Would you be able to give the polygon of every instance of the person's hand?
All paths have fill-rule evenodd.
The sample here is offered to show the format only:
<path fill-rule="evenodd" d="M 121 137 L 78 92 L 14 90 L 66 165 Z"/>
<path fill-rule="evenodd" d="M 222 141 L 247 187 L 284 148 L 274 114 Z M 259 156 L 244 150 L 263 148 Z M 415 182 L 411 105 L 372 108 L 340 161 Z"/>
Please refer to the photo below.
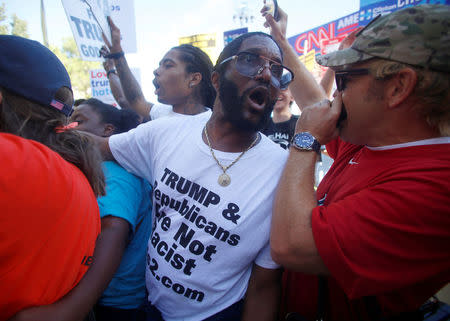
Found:
<path fill-rule="evenodd" d="M 341 50 L 349 48 L 352 45 L 356 38 L 356 34 L 364 27 L 358 27 L 344 38 L 340 44 L 338 50 Z"/>
<path fill-rule="evenodd" d="M 107 72 L 110 70 L 115 68 L 115 65 L 113 59 L 107 58 L 106 57 L 103 63 L 103 66 L 106 72 Z M 107 47 L 104 44 L 100 50 L 100 54 L 103 58 L 104 57 L 110 53 Z"/>
<path fill-rule="evenodd" d="M 288 16 L 279 6 L 278 9 L 278 16 L 279 20 L 277 22 L 272 15 L 267 12 L 269 8 L 266 6 L 264 6 L 261 11 L 262 16 L 265 17 L 266 21 L 264 24 L 265 27 L 270 27 L 270 33 L 275 40 L 278 41 L 285 39 L 286 37 L 287 24 Z"/>
<path fill-rule="evenodd" d="M 339 133 L 339 129 L 335 126 L 340 114 L 342 106 L 342 98 L 339 92 L 332 103 L 327 99 L 321 101 L 313 105 L 304 108 L 296 125 L 296 133 L 301 132 L 309 132 L 318 140 L 321 145 L 324 145 L 337 137 Z"/>
<path fill-rule="evenodd" d="M 113 23 L 112 18 L 108 16 L 107 18 L 109 26 L 110 26 L 111 36 L 112 43 L 109 43 L 109 42 L 105 35 L 102 32 L 102 35 L 104 42 L 109 49 L 111 53 L 115 53 L 123 51 L 121 45 L 121 36 L 120 29 Z"/>

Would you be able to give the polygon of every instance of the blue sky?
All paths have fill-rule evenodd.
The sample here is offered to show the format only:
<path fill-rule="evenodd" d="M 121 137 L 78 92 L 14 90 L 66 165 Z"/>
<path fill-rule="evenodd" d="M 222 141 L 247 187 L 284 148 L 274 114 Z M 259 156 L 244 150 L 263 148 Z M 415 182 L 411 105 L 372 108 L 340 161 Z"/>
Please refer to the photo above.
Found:
<path fill-rule="evenodd" d="M 255 16 L 254 22 L 248 29 L 265 31 L 259 12 L 262 6 L 263 0 L 134 0 L 137 44 L 138 50 L 137 54 L 128 54 L 127 59 L 132 67 L 140 68 L 142 88 L 148 100 L 155 102 L 152 72 L 164 54 L 172 47 L 178 45 L 178 37 L 202 33 L 220 32 L 241 27 L 239 23 L 233 20 L 233 16 L 243 3 L 247 3 L 250 13 Z M 278 0 L 279 4 L 289 15 L 287 35 L 292 36 L 330 21 L 352 13 L 359 9 L 359 0 L 317 0 L 313 1 L 295 0 Z M 27 21 L 31 38 L 42 42 L 40 22 L 40 0 L 0 0 L 0 4 L 5 2 L 8 15 L 15 13 L 22 19 Z M 46 12 L 49 41 L 51 45 L 59 45 L 63 37 L 71 36 L 71 30 L 60 0 L 44 0 Z"/>

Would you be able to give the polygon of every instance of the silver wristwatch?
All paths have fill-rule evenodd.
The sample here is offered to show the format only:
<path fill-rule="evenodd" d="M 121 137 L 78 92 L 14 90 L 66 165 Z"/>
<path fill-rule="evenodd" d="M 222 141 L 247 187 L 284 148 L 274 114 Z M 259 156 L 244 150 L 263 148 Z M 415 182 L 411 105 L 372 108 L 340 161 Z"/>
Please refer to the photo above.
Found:
<path fill-rule="evenodd" d="M 293 138 L 292 139 L 291 145 L 300 150 L 307 151 L 314 151 L 318 154 L 320 155 L 320 150 L 321 146 L 320 144 L 314 136 L 308 132 L 301 132 L 296 134 L 295 134 Z"/>

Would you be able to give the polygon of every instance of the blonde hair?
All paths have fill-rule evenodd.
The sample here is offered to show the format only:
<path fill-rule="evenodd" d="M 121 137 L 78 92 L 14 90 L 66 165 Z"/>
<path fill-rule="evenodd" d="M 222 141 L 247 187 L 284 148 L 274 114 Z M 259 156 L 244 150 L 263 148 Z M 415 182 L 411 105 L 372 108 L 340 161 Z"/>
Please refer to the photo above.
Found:
<path fill-rule="evenodd" d="M 393 61 L 381 59 L 374 59 L 370 67 L 376 79 L 386 79 L 394 75 L 404 68 L 411 68 L 417 73 L 417 82 L 413 94 L 419 102 L 420 108 L 418 111 L 426 120 L 431 127 L 438 129 L 441 136 L 450 136 L 450 78 L 448 73 L 429 70 Z"/>

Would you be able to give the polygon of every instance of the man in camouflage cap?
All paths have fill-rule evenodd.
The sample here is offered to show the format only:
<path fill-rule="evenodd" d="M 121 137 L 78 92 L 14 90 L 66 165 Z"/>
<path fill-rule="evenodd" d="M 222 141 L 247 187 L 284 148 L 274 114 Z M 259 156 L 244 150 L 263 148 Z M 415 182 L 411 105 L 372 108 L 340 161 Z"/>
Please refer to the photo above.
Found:
<path fill-rule="evenodd" d="M 286 312 L 296 312 L 312 319 L 317 317 L 317 301 L 324 320 L 423 320 L 423 313 L 419 308 L 427 299 L 450 281 L 450 116 L 449 85 L 450 7 L 443 5 L 423 5 L 404 9 L 376 19 L 356 35 L 356 39 L 350 48 L 316 58 L 319 63 L 334 69 L 337 88 L 333 102 L 324 100 L 304 109 L 298 122 L 288 161 L 278 187 L 272 222 L 271 245 L 273 259 L 292 271 L 285 274 L 288 286 L 284 291 Z M 314 170 L 317 154 L 313 151 L 323 144 L 335 163 L 314 192 Z M 291 86 L 294 97 L 302 97 L 302 87 L 298 80 L 307 78 L 297 74 Z M 277 24 L 271 19 L 266 19 L 276 32 Z M 288 67 L 296 71 L 302 70 L 287 62 Z M 310 274 L 321 275 L 321 283 Z M 318 300 L 318 282 L 322 285 Z"/>

